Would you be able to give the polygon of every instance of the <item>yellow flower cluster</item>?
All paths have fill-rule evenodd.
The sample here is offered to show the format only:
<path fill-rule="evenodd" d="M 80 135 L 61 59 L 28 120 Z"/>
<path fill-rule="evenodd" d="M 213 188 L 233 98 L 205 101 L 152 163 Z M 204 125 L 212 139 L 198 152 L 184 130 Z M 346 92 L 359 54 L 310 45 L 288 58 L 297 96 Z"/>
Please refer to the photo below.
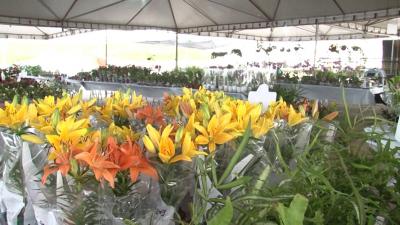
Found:
<path fill-rule="evenodd" d="M 164 128 L 162 127 L 158 130 L 150 125 L 146 126 L 148 135 L 143 136 L 143 141 L 147 149 L 153 153 L 157 153 L 162 162 L 167 163 L 171 163 L 181 160 L 185 160 L 190 161 L 193 156 L 206 153 L 198 149 L 207 149 L 208 153 L 212 154 L 216 151 L 217 146 L 230 142 L 243 135 L 248 125 L 250 125 L 252 134 L 255 138 L 259 138 L 266 134 L 270 129 L 274 127 L 274 121 L 277 119 L 287 120 L 289 126 L 293 126 L 303 122 L 307 119 L 304 114 L 298 112 L 282 100 L 272 104 L 268 111 L 263 113 L 261 105 L 252 104 L 247 101 L 239 100 L 235 100 L 227 96 L 222 92 L 211 92 L 202 88 L 195 93 L 188 89 L 183 89 L 183 96 L 165 96 L 163 109 L 166 114 L 174 117 L 181 118 L 186 122 L 176 129 L 170 125 Z M 181 148 L 180 154 L 176 154 L 176 147 Z M 176 130 L 175 134 L 172 133 Z"/>
<path fill-rule="evenodd" d="M 282 100 L 272 103 L 266 112 L 262 112 L 262 106 L 242 100 L 233 99 L 227 96 L 222 92 L 212 92 L 202 88 L 195 92 L 185 88 L 181 96 L 165 96 L 160 115 L 153 116 L 157 110 L 151 110 L 152 105 L 147 105 L 142 96 L 130 91 L 124 93 L 118 92 L 100 102 L 95 99 L 87 101 L 83 100 L 81 93 L 72 96 L 65 94 L 62 98 L 56 99 L 52 96 L 34 100 L 34 104 L 28 104 L 27 99 L 20 104 L 15 101 L 11 103 L 5 102 L 5 109 L 0 109 L 0 126 L 5 127 L 21 135 L 21 130 L 31 127 L 45 136 L 45 141 L 53 147 L 48 160 L 54 160 L 58 157 L 67 153 L 74 154 L 74 149 L 84 149 L 96 139 L 112 136 L 120 140 L 130 140 L 142 143 L 151 155 L 155 155 L 164 163 L 172 163 L 183 160 L 190 161 L 197 155 L 213 154 L 219 146 L 232 141 L 242 136 L 248 126 L 250 126 L 253 137 L 260 138 L 273 128 L 275 119 L 286 120 L 291 127 L 305 121 L 307 117 Z M 140 113 L 140 118 L 155 116 L 150 121 L 156 121 L 152 124 L 145 124 L 136 118 Z M 90 122 L 93 119 L 105 122 L 101 128 L 92 126 Z M 30 135 L 24 139 L 37 143 L 42 142 L 38 137 Z M 143 124 L 138 127 L 132 127 L 132 121 Z M 124 119 L 124 124 L 116 123 L 118 118 Z"/>

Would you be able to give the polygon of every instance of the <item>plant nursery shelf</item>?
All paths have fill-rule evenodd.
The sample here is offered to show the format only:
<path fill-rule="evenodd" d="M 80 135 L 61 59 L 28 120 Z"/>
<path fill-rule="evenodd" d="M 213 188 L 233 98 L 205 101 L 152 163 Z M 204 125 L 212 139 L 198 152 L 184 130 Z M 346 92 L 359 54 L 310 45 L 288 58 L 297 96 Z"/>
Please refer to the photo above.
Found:
<path fill-rule="evenodd" d="M 151 86 L 141 85 L 137 84 L 125 83 L 105 82 L 89 81 L 85 81 L 67 80 L 71 85 L 75 87 L 83 87 L 86 91 L 107 90 L 105 91 L 130 90 L 134 91 L 137 93 L 142 95 L 147 98 L 158 99 L 162 99 L 165 92 L 171 95 L 182 95 L 182 87 L 173 87 Z M 247 99 L 247 95 L 243 93 L 225 92 L 225 94 L 238 99 Z"/>
<path fill-rule="evenodd" d="M 342 94 L 342 88 L 340 87 L 327 86 L 317 85 L 299 84 L 281 83 L 276 84 L 284 87 L 298 87 L 301 91 L 301 95 L 310 99 L 314 99 L 334 101 L 338 103 L 343 103 Z M 364 105 L 375 104 L 375 97 L 369 88 L 344 88 L 347 103 L 349 104 L 360 105 L 358 104 Z"/>

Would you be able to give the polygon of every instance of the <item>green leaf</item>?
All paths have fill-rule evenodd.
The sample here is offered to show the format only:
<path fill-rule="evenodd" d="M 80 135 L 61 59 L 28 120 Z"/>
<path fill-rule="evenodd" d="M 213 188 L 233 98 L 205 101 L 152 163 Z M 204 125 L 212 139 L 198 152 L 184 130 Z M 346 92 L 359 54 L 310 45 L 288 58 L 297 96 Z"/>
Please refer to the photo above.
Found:
<path fill-rule="evenodd" d="M 54 129 L 56 128 L 60 120 L 60 112 L 58 108 L 56 108 L 51 117 L 51 124 Z"/>
<path fill-rule="evenodd" d="M 229 196 L 225 202 L 225 206 L 206 224 L 210 225 L 228 225 L 230 224 L 233 217 L 233 207 L 230 199 Z"/>
<path fill-rule="evenodd" d="M 303 196 L 299 194 L 296 194 L 291 203 L 289 207 L 285 207 L 282 203 L 279 203 L 277 209 L 281 223 L 281 225 L 301 225 L 303 224 L 304 216 L 305 213 L 308 205 L 308 199 Z"/>
<path fill-rule="evenodd" d="M 240 158 L 242 154 L 245 150 L 249 141 L 251 135 L 251 131 L 250 120 L 246 130 L 244 134 L 241 142 L 235 153 L 231 159 L 228 165 L 220 178 L 218 182 L 218 185 L 222 185 L 231 173 L 235 165 L 236 165 Z"/>
<path fill-rule="evenodd" d="M 128 219 L 124 219 L 123 221 L 124 225 L 137 225 L 137 223 L 135 223 L 135 222 Z"/>
<path fill-rule="evenodd" d="M 205 120 L 209 120 L 211 117 L 209 109 L 208 104 L 204 103 L 205 104 L 201 104 L 201 112 L 202 112 L 205 119 Z"/>
<path fill-rule="evenodd" d="M 217 185 L 216 188 L 221 190 L 226 189 L 230 189 L 243 185 L 247 183 L 251 180 L 251 177 L 245 176 L 243 176 L 229 183 L 224 184 L 220 185 Z"/>

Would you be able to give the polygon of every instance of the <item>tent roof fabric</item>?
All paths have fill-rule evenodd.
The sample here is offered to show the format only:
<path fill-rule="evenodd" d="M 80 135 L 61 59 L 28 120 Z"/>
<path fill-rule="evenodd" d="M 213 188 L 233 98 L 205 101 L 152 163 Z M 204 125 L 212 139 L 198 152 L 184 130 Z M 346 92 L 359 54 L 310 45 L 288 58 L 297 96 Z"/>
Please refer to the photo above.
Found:
<path fill-rule="evenodd" d="M 0 0 L 0 23 L 9 25 L 0 25 L 0 38 L 17 38 L 48 39 L 97 30 L 109 29 L 128 30 L 156 29 L 176 31 L 180 33 L 205 36 L 226 37 L 265 41 L 303 41 L 319 39 L 326 40 L 372 38 L 386 37 L 400 34 L 388 34 L 386 28 L 388 23 L 400 24 L 399 19 L 393 19 L 400 17 L 400 0 L 264 0 Z"/>
<path fill-rule="evenodd" d="M 400 16 L 400 0 L 277 0 L 0 0 L 0 23 L 10 24 L 72 28 L 97 29 L 139 29 L 154 28 L 174 30 L 184 33 L 211 32 L 223 30 L 233 30 L 230 28 L 255 29 L 273 27 L 332 23 L 339 22 L 346 22 Z"/>
<path fill-rule="evenodd" d="M 49 39 L 66 36 L 72 35 L 82 33 L 92 31 L 87 29 L 66 29 L 54 27 L 27 26 L 10 25 L 6 25 L 0 24 L 0 38 L 5 38 L 28 39 Z"/>
<path fill-rule="evenodd" d="M 320 40 L 332 40 L 353 39 L 376 38 L 384 38 L 393 36 L 397 36 L 400 34 L 390 34 L 387 30 L 387 25 L 390 24 L 400 25 L 400 18 L 394 19 L 383 19 L 357 22 L 345 23 L 322 24 L 314 25 L 305 25 L 256 29 L 245 29 L 227 30 L 212 32 L 199 32 L 196 34 L 203 36 L 227 37 L 252 40 L 267 41 L 309 41 L 317 39 Z"/>

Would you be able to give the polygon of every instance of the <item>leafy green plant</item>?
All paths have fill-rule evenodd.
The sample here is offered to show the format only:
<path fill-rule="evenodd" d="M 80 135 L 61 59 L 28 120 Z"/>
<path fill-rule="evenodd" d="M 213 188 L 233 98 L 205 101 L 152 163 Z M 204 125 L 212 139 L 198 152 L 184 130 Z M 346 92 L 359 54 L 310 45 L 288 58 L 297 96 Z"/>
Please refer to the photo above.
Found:
<path fill-rule="evenodd" d="M 388 86 L 392 96 L 392 104 L 396 106 L 400 104 L 400 76 L 396 76 L 388 80 Z"/>
<path fill-rule="evenodd" d="M 307 209 L 308 203 L 308 199 L 303 196 L 299 194 L 296 194 L 291 202 L 289 207 L 285 207 L 282 203 L 278 203 L 277 209 L 279 216 L 282 225 L 303 225 L 304 215 Z"/>
<path fill-rule="evenodd" d="M 25 66 L 21 67 L 21 69 L 26 71 L 28 75 L 33 76 L 37 76 L 41 75 L 42 71 L 42 69 L 40 65 L 35 65 L 37 66 Z"/>
<path fill-rule="evenodd" d="M 66 88 L 64 84 L 59 81 L 39 82 L 34 81 L 36 80 L 22 78 L 20 82 L 14 81 L 2 82 L 0 88 L 0 102 L 11 101 L 15 95 L 21 96 L 25 96 L 29 99 L 38 98 L 42 98 L 46 96 L 50 95 L 58 97 L 61 97 L 63 92 Z"/>
<path fill-rule="evenodd" d="M 269 224 L 292 225 L 303 224 L 307 225 L 338 224 L 374 224 L 379 218 L 389 225 L 400 224 L 399 206 L 400 200 L 400 163 L 396 156 L 399 152 L 399 148 L 390 147 L 390 142 L 384 143 L 382 135 L 374 132 L 370 133 L 364 132 L 364 127 L 373 125 L 378 127 L 388 122 L 376 116 L 365 116 L 362 110 L 359 114 L 351 114 L 346 103 L 339 121 L 328 124 L 324 121 L 314 121 L 314 127 L 309 144 L 299 153 L 295 144 L 286 143 L 276 138 L 270 139 L 276 141 L 264 146 L 265 153 L 271 152 L 270 146 L 275 146 L 278 158 L 277 162 L 272 162 L 262 154 L 256 155 L 241 173 L 235 173 L 235 179 L 229 183 L 223 184 L 226 177 L 232 173 L 232 168 L 256 147 L 251 144 L 255 140 L 241 142 L 238 149 L 224 158 L 229 158 L 229 162 L 216 164 L 211 158 L 198 162 L 200 188 L 195 191 L 199 197 L 194 199 L 193 206 L 193 219 L 191 224 L 201 224 L 203 217 L 209 221 L 227 211 L 231 203 L 233 210 L 233 216 L 230 221 L 230 212 L 223 217 L 233 224 Z M 220 196 L 209 199 L 209 194 L 213 192 L 213 188 L 219 191 Z M 274 129 L 270 135 L 274 136 Z M 375 142 L 375 147 L 370 145 Z"/>
<path fill-rule="evenodd" d="M 230 225 L 233 217 L 233 207 L 230 198 L 228 197 L 225 202 L 225 206 L 206 224 L 211 225 Z"/>
<path fill-rule="evenodd" d="M 141 67 L 131 66 L 120 67 L 111 65 L 107 67 L 101 67 L 90 72 L 81 72 L 76 75 L 72 79 L 91 81 L 113 82 L 124 83 L 136 83 L 148 85 L 177 86 L 194 88 L 198 88 L 201 86 L 204 75 L 204 70 L 200 68 L 196 67 L 189 67 L 185 69 L 181 70 L 181 69 L 171 71 L 167 71 L 160 73 L 152 72 L 150 69 Z"/>
<path fill-rule="evenodd" d="M 278 100 L 279 98 L 283 98 L 286 102 L 290 104 L 294 104 L 299 101 L 302 95 L 302 90 L 297 86 L 292 86 L 286 87 L 279 85 L 275 85 L 271 90 L 277 93 Z"/>

